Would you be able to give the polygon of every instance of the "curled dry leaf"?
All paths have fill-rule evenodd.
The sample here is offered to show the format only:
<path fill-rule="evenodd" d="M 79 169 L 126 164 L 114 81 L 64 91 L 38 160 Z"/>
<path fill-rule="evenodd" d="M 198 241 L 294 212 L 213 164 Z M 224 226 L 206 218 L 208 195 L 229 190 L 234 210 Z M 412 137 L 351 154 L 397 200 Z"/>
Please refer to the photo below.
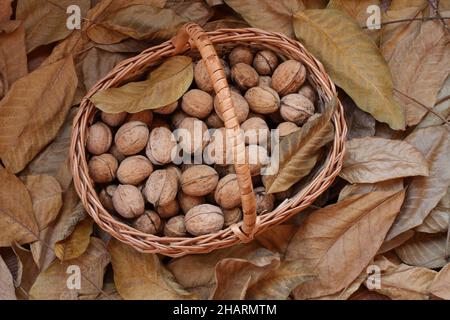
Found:
<path fill-rule="evenodd" d="M 16 244 L 13 244 L 12 248 L 16 257 L 18 265 L 18 270 L 17 275 L 15 281 L 15 285 L 17 288 L 16 293 L 19 299 L 28 299 L 28 293 L 35 281 L 40 272 L 40 271 L 33 259 L 33 257 L 30 251 Z"/>
<path fill-rule="evenodd" d="M 192 59 L 186 56 L 176 56 L 168 59 L 156 69 L 150 73 L 149 79 L 145 81 L 129 83 L 119 88 L 111 88 L 98 92 L 93 96 L 90 99 L 98 108 L 105 112 L 116 113 L 124 111 L 132 113 L 138 112 L 147 109 L 155 109 L 169 104 L 179 99 L 185 93 L 192 83 L 193 77 L 193 66 Z"/>
<path fill-rule="evenodd" d="M 414 237 L 395 249 L 395 251 L 402 261 L 409 265 L 424 267 L 432 269 L 433 268 L 438 268 L 444 266 L 447 262 L 447 238 L 445 233 L 435 234 L 422 234 L 418 233 Z"/>
<path fill-rule="evenodd" d="M 391 140 L 374 137 L 365 137 L 367 138 L 353 139 L 347 142 L 343 168 L 339 175 L 343 178 L 351 183 L 373 183 L 398 178 L 410 176 L 428 176 L 429 172 L 428 168 L 428 164 L 422 153 L 406 142 L 398 140 Z"/>
<path fill-rule="evenodd" d="M 410 239 L 416 234 L 413 230 L 409 230 L 405 232 L 404 232 L 390 240 L 385 241 L 380 248 L 377 253 L 377 254 L 381 254 L 386 253 L 400 246 Z"/>
<path fill-rule="evenodd" d="M 86 218 L 77 225 L 72 233 L 67 239 L 57 242 L 54 247 L 55 254 L 61 261 L 65 261 L 77 258 L 81 255 L 87 250 L 90 240 L 90 236 L 93 230 L 93 220 L 89 218 Z"/>
<path fill-rule="evenodd" d="M 224 2 L 243 17 L 251 26 L 264 29 L 269 31 L 280 32 L 292 38 L 295 36 L 292 24 L 292 16 L 297 12 L 305 8 L 301 0 L 283 0 L 279 1 L 263 0 L 252 0 L 248 1 L 232 0 L 224 0 Z"/>
<path fill-rule="evenodd" d="M 264 184 L 269 193 L 273 193 L 285 191 L 311 172 L 317 161 L 320 154 L 319 150 L 333 139 L 334 129 L 331 119 L 335 109 L 336 98 L 333 98 L 322 115 L 306 124 L 300 129 L 281 139 L 279 146 L 279 157 L 278 170 L 276 174 L 266 177 Z"/>
<path fill-rule="evenodd" d="M 338 10 L 329 9 L 321 10 L 307 10 L 294 15 L 294 27 L 297 38 L 305 44 L 308 48 L 324 65 L 327 71 L 337 85 L 345 90 L 360 108 L 371 114 L 379 121 L 388 123 L 390 127 L 397 130 L 405 128 L 405 118 L 403 110 L 399 104 L 394 100 L 392 79 L 389 68 L 375 44 L 350 17 Z"/>
<path fill-rule="evenodd" d="M 0 257 L 0 300 L 14 300 L 18 299 L 16 297 L 14 283 L 13 278 L 6 264 L 3 260 L 1 256 Z"/>
<path fill-rule="evenodd" d="M 446 300 L 450 300 L 450 263 L 448 264 L 447 264 L 441 269 L 436 277 L 432 283 L 430 289 L 430 291 L 433 295 Z"/>
<path fill-rule="evenodd" d="M 53 64 L 40 68 L 15 82 L 7 95 L 0 103 L 0 157 L 8 170 L 15 173 L 20 171 L 51 141 L 55 138 L 68 113 L 77 84 L 77 81 L 72 56 Z"/>
<path fill-rule="evenodd" d="M 98 238 L 91 237 L 90 243 L 86 252 L 78 258 L 65 262 L 55 261 L 44 271 L 39 274 L 29 293 L 30 299 L 49 300 L 70 300 L 93 299 L 97 297 L 100 293 L 103 285 L 103 279 L 106 267 L 110 261 L 110 256 L 107 251 L 104 243 Z M 67 284 L 68 276 L 77 272 L 69 266 L 78 266 L 81 277 L 81 284 L 79 288 L 69 288 Z M 68 269 L 71 272 L 68 275 Z"/>
<path fill-rule="evenodd" d="M 356 138 L 360 138 L 367 137 L 375 135 L 375 130 L 376 120 L 369 114 L 359 109 L 352 99 L 344 92 L 340 90 L 339 95 L 339 99 L 344 107 L 345 113 L 345 117 L 348 128 L 347 139 L 350 140 Z"/>
<path fill-rule="evenodd" d="M 24 184 L 15 175 L 11 174 L 4 168 L 0 164 L 0 230 L 3 230 L 0 234 L 0 247 L 10 246 L 15 241 L 22 244 L 31 242 L 36 240 L 39 233 L 39 228 L 33 213 L 32 203 L 31 198 Z"/>
<path fill-rule="evenodd" d="M 114 280 L 117 290 L 122 298 L 134 300 L 158 300 L 181 299 L 194 299 L 195 296 L 186 291 L 181 285 L 177 283 L 173 275 L 165 267 L 161 262 L 156 254 L 145 254 L 137 252 L 132 248 L 112 238 L 108 246 L 108 249 L 111 255 L 112 265 L 114 272 Z"/>
<path fill-rule="evenodd" d="M 399 178 L 399 179 L 388 180 L 376 183 L 364 183 L 350 184 L 345 186 L 341 191 L 339 195 L 338 202 L 343 200 L 349 197 L 360 194 L 364 194 L 377 191 L 386 192 L 390 191 L 397 192 L 403 189 L 404 187 L 403 179 Z"/>
<path fill-rule="evenodd" d="M 444 196 L 450 184 L 450 170 L 447 169 L 450 162 L 450 133 L 447 128 L 441 126 L 439 127 L 430 127 L 417 130 L 407 137 L 405 141 L 409 143 L 423 154 L 429 164 L 429 176 L 422 176 L 414 177 L 410 182 L 403 206 L 387 237 L 387 241 L 405 231 L 421 225 L 425 218 Z"/>
<path fill-rule="evenodd" d="M 381 245 L 402 204 L 405 192 L 403 190 L 399 192 L 374 192 L 364 195 L 357 195 L 333 205 L 328 206 L 313 213 L 309 216 L 293 238 L 287 250 L 286 260 L 296 260 L 307 268 L 314 271 L 318 276 L 314 279 L 299 286 L 294 292 L 295 297 L 300 299 L 313 298 L 335 293 L 351 284 L 355 279 L 369 263 Z"/>
<path fill-rule="evenodd" d="M 26 32 L 27 53 L 42 45 L 52 43 L 65 38 L 70 34 L 72 30 L 68 28 L 66 24 L 68 19 L 67 8 L 71 5 L 76 5 L 80 7 L 82 16 L 86 14 L 90 6 L 90 0 L 85 0 L 20 0 L 17 5 L 16 18 L 24 21 Z"/>
<path fill-rule="evenodd" d="M 450 221 L 450 188 L 444 197 L 440 200 L 438 204 L 430 213 L 425 219 L 422 224 L 415 229 L 420 232 L 427 233 L 434 233 L 445 232 L 448 230 Z"/>

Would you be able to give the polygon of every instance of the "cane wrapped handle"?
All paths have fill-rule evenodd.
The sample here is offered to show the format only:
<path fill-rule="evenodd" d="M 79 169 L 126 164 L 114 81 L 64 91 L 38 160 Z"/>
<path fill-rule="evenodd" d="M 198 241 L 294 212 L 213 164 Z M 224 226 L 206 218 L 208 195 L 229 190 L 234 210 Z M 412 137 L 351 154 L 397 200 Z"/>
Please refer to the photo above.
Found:
<path fill-rule="evenodd" d="M 226 76 L 216 51 L 204 30 L 198 25 L 194 23 L 188 23 L 182 27 L 178 33 L 172 40 L 176 52 L 180 52 L 189 42 L 190 47 L 196 47 L 205 63 L 206 68 L 212 82 L 214 89 L 219 101 L 218 110 L 221 114 L 226 128 L 231 130 L 231 138 L 233 142 L 233 160 L 239 186 L 242 203 L 243 218 L 242 233 L 234 227 L 233 231 L 246 240 L 253 238 L 253 232 L 256 221 L 256 199 L 254 194 L 250 170 L 245 155 L 245 142 L 236 114 L 231 97 L 231 93 L 227 81 Z"/>

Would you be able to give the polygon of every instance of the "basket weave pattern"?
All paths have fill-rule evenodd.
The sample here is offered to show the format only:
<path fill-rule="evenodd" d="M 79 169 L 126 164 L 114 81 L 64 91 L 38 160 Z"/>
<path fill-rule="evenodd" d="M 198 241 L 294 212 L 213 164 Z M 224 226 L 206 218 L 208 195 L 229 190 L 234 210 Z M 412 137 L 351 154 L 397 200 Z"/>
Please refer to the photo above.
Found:
<path fill-rule="evenodd" d="M 159 64 L 166 58 L 179 54 L 191 55 L 197 57 L 199 53 L 204 61 L 219 99 L 219 111 L 223 114 L 226 127 L 234 132 L 234 149 L 239 150 L 238 146 L 244 143 L 231 99 L 228 84 L 217 54 L 222 54 L 239 45 L 244 45 L 259 49 L 269 49 L 286 58 L 302 61 L 309 73 L 309 79 L 323 100 L 328 101 L 337 93 L 335 87 L 322 66 L 301 44 L 278 33 L 274 33 L 252 28 L 234 29 L 222 29 L 211 32 L 204 32 L 197 24 L 189 23 L 183 27 L 174 39 L 148 49 L 136 56 L 120 63 L 91 89 L 83 100 L 74 121 L 70 152 L 71 166 L 75 188 L 87 212 L 101 228 L 119 240 L 130 245 L 142 253 L 158 253 L 174 257 L 190 254 L 208 253 L 216 249 L 228 247 L 238 243 L 251 241 L 254 237 L 271 227 L 281 223 L 293 215 L 305 209 L 330 186 L 341 169 L 344 152 L 344 143 L 347 130 L 342 106 L 339 102 L 332 120 L 335 128 L 334 142 L 330 148 L 323 168 L 305 187 L 292 197 L 284 201 L 271 212 L 256 216 L 256 205 L 248 164 L 234 164 L 241 193 L 244 221 L 212 234 L 188 238 L 162 237 L 143 233 L 115 219 L 101 204 L 92 180 L 89 176 L 85 147 L 87 136 L 87 128 L 93 122 L 97 109 L 88 99 L 98 91 L 117 86 L 152 66 Z"/>

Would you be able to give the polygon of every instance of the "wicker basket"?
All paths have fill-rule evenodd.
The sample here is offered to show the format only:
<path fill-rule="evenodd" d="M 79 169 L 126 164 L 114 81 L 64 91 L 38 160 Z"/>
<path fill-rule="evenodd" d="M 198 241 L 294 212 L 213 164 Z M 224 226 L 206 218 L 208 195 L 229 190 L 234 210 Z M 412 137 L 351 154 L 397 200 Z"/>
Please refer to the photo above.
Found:
<path fill-rule="evenodd" d="M 102 206 L 88 172 L 85 147 L 87 129 L 94 119 L 96 108 L 88 99 L 98 91 L 120 85 L 125 80 L 160 63 L 166 58 L 179 54 L 195 56 L 199 53 L 205 62 L 216 93 L 220 98 L 220 107 L 219 112 L 223 112 L 225 125 L 228 129 L 239 129 L 239 124 L 236 118 L 230 97 L 230 91 L 217 54 L 227 52 L 237 45 L 245 45 L 259 49 L 269 49 L 284 57 L 301 61 L 309 70 L 309 79 L 324 101 L 330 100 L 336 93 L 336 89 L 320 63 L 298 42 L 279 34 L 252 28 L 240 29 L 223 29 L 211 32 L 205 32 L 197 24 L 187 23 L 172 40 L 146 50 L 137 56 L 122 62 L 92 88 L 82 102 L 74 122 L 70 152 L 71 164 L 75 188 L 87 212 L 101 228 L 119 240 L 130 245 L 141 252 L 154 253 L 175 257 L 191 254 L 207 253 L 216 249 L 228 247 L 243 242 L 248 242 L 272 226 L 279 224 L 309 206 L 322 192 L 328 188 L 340 171 L 344 152 L 344 143 L 347 130 L 341 104 L 339 102 L 332 120 L 335 128 L 334 142 L 330 148 L 322 170 L 301 190 L 294 197 L 284 200 L 274 211 L 257 216 L 254 194 L 248 164 L 235 164 L 242 201 L 243 221 L 213 234 L 187 238 L 161 237 L 143 233 L 117 220 Z M 243 136 L 236 134 L 234 147 L 243 142 Z"/>

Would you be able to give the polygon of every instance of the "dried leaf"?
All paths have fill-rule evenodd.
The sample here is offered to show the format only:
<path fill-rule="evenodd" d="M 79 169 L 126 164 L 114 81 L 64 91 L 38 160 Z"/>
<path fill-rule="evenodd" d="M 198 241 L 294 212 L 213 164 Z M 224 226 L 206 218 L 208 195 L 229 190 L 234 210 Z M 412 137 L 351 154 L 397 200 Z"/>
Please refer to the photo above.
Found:
<path fill-rule="evenodd" d="M 80 7 L 83 17 L 90 7 L 90 0 L 19 0 L 17 6 L 17 10 L 16 15 L 17 19 L 24 21 L 26 32 L 27 53 L 42 45 L 48 44 L 65 38 L 72 32 L 66 25 L 68 16 L 66 12 L 69 5 L 76 5 Z"/>
<path fill-rule="evenodd" d="M 364 287 L 362 287 L 352 295 L 348 300 L 391 300 L 390 298 L 384 295 L 371 291 Z"/>
<path fill-rule="evenodd" d="M 56 242 L 54 249 L 56 257 L 62 261 L 65 261 L 77 258 L 83 254 L 87 249 L 89 245 L 90 240 L 90 236 L 93 230 L 93 220 L 89 218 L 86 218 L 79 223 L 75 228 L 73 232 L 67 239 L 60 241 Z"/>
<path fill-rule="evenodd" d="M 448 230 L 450 221 L 450 189 L 448 189 L 446 195 L 440 200 L 438 204 L 430 213 L 425 219 L 421 225 L 416 228 L 417 231 L 425 233 L 434 233 L 445 232 Z"/>
<path fill-rule="evenodd" d="M 7 169 L 15 173 L 20 171 L 51 141 L 55 138 L 68 112 L 76 87 L 77 81 L 72 58 L 70 57 L 53 64 L 40 68 L 15 82 L 7 95 L 0 103 L 0 156 Z"/>
<path fill-rule="evenodd" d="M 273 193 L 285 191 L 311 172 L 317 161 L 320 154 L 319 150 L 333 139 L 334 128 L 331 122 L 331 118 L 334 112 L 336 100 L 334 98 L 328 106 L 323 114 L 314 120 L 307 123 L 300 129 L 282 139 L 279 144 L 279 155 L 278 170 L 275 175 L 266 176 L 264 184 L 269 193 Z"/>
<path fill-rule="evenodd" d="M 267 231 L 261 234 L 256 237 L 256 241 L 262 245 L 265 248 L 273 252 L 276 252 L 280 254 L 281 259 L 285 258 L 286 251 L 289 244 L 297 230 L 299 226 L 293 225 L 283 224 L 281 225 L 277 225 L 271 228 Z"/>
<path fill-rule="evenodd" d="M 432 283 L 430 289 L 430 291 L 433 295 L 446 300 L 450 300 L 450 264 L 446 264 L 439 272 L 438 274 Z"/>
<path fill-rule="evenodd" d="M 207 4 L 202 0 L 181 0 L 183 1 L 175 0 L 168 0 L 165 7 L 171 9 L 178 15 L 188 20 L 192 21 L 202 26 L 214 15 L 214 10 Z"/>
<path fill-rule="evenodd" d="M 137 252 L 132 248 L 114 239 L 108 244 L 108 249 L 111 254 L 112 264 L 114 272 L 114 281 L 118 292 L 124 299 L 153 300 L 186 299 L 192 299 L 196 297 L 182 288 L 176 281 L 174 277 L 162 264 L 156 254 L 145 254 Z"/>
<path fill-rule="evenodd" d="M 315 298 L 313 299 L 316 300 L 346 300 L 361 287 L 362 283 L 367 280 L 368 273 L 367 272 L 367 268 L 365 268 L 358 277 L 356 277 L 354 281 L 349 285 L 344 288 L 344 289 L 333 294 L 323 296 Z M 296 298 L 295 291 L 293 297 Z"/>
<path fill-rule="evenodd" d="M 403 190 L 397 193 L 387 192 L 376 192 L 352 197 L 319 210 L 310 215 L 293 238 L 288 248 L 286 258 L 288 260 L 296 260 L 307 268 L 318 274 L 317 278 L 298 287 L 295 291 L 296 296 L 300 298 L 312 298 L 334 293 L 348 286 L 362 271 L 369 263 L 380 247 L 388 230 L 400 208 L 405 192 Z"/>
<path fill-rule="evenodd" d="M 360 194 L 366 194 L 372 192 L 378 191 L 385 192 L 391 191 L 393 192 L 397 192 L 403 189 L 404 187 L 403 179 L 398 179 L 388 180 L 372 184 L 369 183 L 365 184 L 364 183 L 360 184 L 346 185 L 341 191 L 339 195 L 338 202 L 343 200 L 349 197 Z"/>
<path fill-rule="evenodd" d="M 368 138 L 353 139 L 347 142 L 343 168 L 339 175 L 343 178 L 351 183 L 373 183 L 398 178 L 410 176 L 428 176 L 429 172 L 427 162 L 423 155 L 415 148 L 406 142 L 398 140 L 391 140 L 374 137 L 366 137 Z"/>
<path fill-rule="evenodd" d="M 387 241 L 405 231 L 421 225 L 425 218 L 444 196 L 450 184 L 450 172 L 447 167 L 450 162 L 450 132 L 444 127 L 430 127 L 417 130 L 407 137 L 405 141 L 412 145 L 424 155 L 429 164 L 429 176 L 425 177 L 419 176 L 412 179 L 407 192 L 401 211 L 388 234 Z"/>
<path fill-rule="evenodd" d="M 0 3 L 0 22 L 7 21 L 9 20 L 12 15 L 12 9 L 11 4 L 12 0 L 5 0 L 1 2 Z"/>
<path fill-rule="evenodd" d="M 39 275 L 30 291 L 30 298 L 42 300 L 71 300 L 92 299 L 98 296 L 103 285 L 103 279 L 106 267 L 110 261 L 110 257 L 103 242 L 99 239 L 92 237 L 87 251 L 81 257 L 65 262 L 55 261 L 49 267 Z M 79 288 L 67 286 L 70 281 L 76 281 L 76 277 L 80 277 L 81 284 Z M 79 268 L 79 275 L 75 269 L 69 268 L 74 266 Z"/>
<path fill-rule="evenodd" d="M 434 111 L 441 115 L 444 119 L 448 119 L 450 116 L 450 98 L 449 100 L 450 92 L 450 75 L 445 82 L 439 93 L 437 97 L 437 102 L 433 108 L 433 112 Z M 443 119 L 438 117 L 433 113 L 429 112 L 416 127 L 417 129 L 432 126 L 440 125 L 444 124 Z"/>
<path fill-rule="evenodd" d="M 0 230 L 3 230 L 0 234 L 0 247 L 9 246 L 15 241 L 22 244 L 31 242 L 36 240 L 39 232 L 37 223 L 33 213 L 31 198 L 25 186 L 15 175 L 11 174 L 0 165 Z"/>
<path fill-rule="evenodd" d="M 393 98 L 393 86 L 389 68 L 373 42 L 352 19 L 338 10 L 328 9 L 320 10 L 307 10 L 303 12 L 298 12 L 294 17 L 294 28 L 298 39 L 303 42 L 306 46 L 323 64 L 335 83 L 346 91 L 360 108 L 371 114 L 379 121 L 388 123 L 392 128 L 397 130 L 405 128 L 405 119 L 403 110 Z"/>
<path fill-rule="evenodd" d="M 328 2 L 328 0 L 303 0 L 304 5 L 306 8 L 307 9 L 322 9 L 326 7 Z"/>
<path fill-rule="evenodd" d="M 293 38 L 295 36 L 292 24 L 292 17 L 297 12 L 304 9 L 304 6 L 301 0 L 283 0 L 279 1 L 261 0 L 240 1 L 238 0 L 224 0 L 224 2 L 243 17 L 251 26 L 271 31 L 284 33 L 286 35 Z"/>
<path fill-rule="evenodd" d="M 357 106 L 345 92 L 341 91 L 339 93 L 339 99 L 343 105 L 345 110 L 345 117 L 348 128 L 347 139 L 350 140 L 356 138 L 361 138 L 375 135 L 375 128 L 376 122 L 374 118 L 369 114 L 361 110 Z"/>
<path fill-rule="evenodd" d="M 443 83 L 448 75 L 448 65 L 450 65 L 450 45 L 448 35 L 439 21 L 427 21 L 422 24 L 418 34 L 413 33 L 404 37 L 401 42 L 397 45 L 389 62 L 392 73 L 394 86 L 396 90 L 400 91 L 403 94 L 396 94 L 396 99 L 404 108 L 406 112 L 406 122 L 409 127 L 418 124 L 427 112 L 427 109 L 408 98 L 404 97 L 404 94 L 414 99 L 431 108 L 435 105 L 437 95 Z"/>
<path fill-rule="evenodd" d="M 6 264 L 3 260 L 1 256 L 0 257 L 0 300 L 16 300 L 15 290 L 13 278 Z"/>
<path fill-rule="evenodd" d="M 377 254 L 381 254 L 386 253 L 400 246 L 410 239 L 416 234 L 413 230 L 409 230 L 403 233 L 390 240 L 385 241 L 379 249 Z"/>
<path fill-rule="evenodd" d="M 34 261 L 31 252 L 18 245 L 14 244 L 12 247 L 18 263 L 18 274 L 16 278 L 15 285 L 17 288 L 16 293 L 19 299 L 28 299 L 28 293 L 35 281 L 40 272 L 38 267 Z"/>
<path fill-rule="evenodd" d="M 176 56 L 166 60 L 163 64 L 149 74 L 149 79 L 145 81 L 129 83 L 119 88 L 111 88 L 98 92 L 90 98 L 96 107 L 106 112 L 118 113 L 124 111 L 132 113 L 138 112 L 147 109 L 153 109 L 161 107 L 173 102 L 180 98 L 187 90 L 191 85 L 193 78 L 193 68 L 192 59 L 186 56 Z"/>
<path fill-rule="evenodd" d="M 31 197 L 34 213 L 38 224 L 39 230 L 42 230 L 48 226 L 51 222 L 55 220 L 62 206 L 62 190 L 57 180 L 51 176 L 41 175 L 30 175 L 25 177 L 24 181 L 25 185 L 29 192 Z"/>
<path fill-rule="evenodd" d="M 401 246 L 396 248 L 395 251 L 402 261 L 409 265 L 424 267 L 432 269 L 442 267 L 447 263 L 447 258 L 448 258 L 446 250 L 447 244 L 447 238 L 445 234 L 421 234 L 417 233 L 413 238 L 409 240 Z"/>

